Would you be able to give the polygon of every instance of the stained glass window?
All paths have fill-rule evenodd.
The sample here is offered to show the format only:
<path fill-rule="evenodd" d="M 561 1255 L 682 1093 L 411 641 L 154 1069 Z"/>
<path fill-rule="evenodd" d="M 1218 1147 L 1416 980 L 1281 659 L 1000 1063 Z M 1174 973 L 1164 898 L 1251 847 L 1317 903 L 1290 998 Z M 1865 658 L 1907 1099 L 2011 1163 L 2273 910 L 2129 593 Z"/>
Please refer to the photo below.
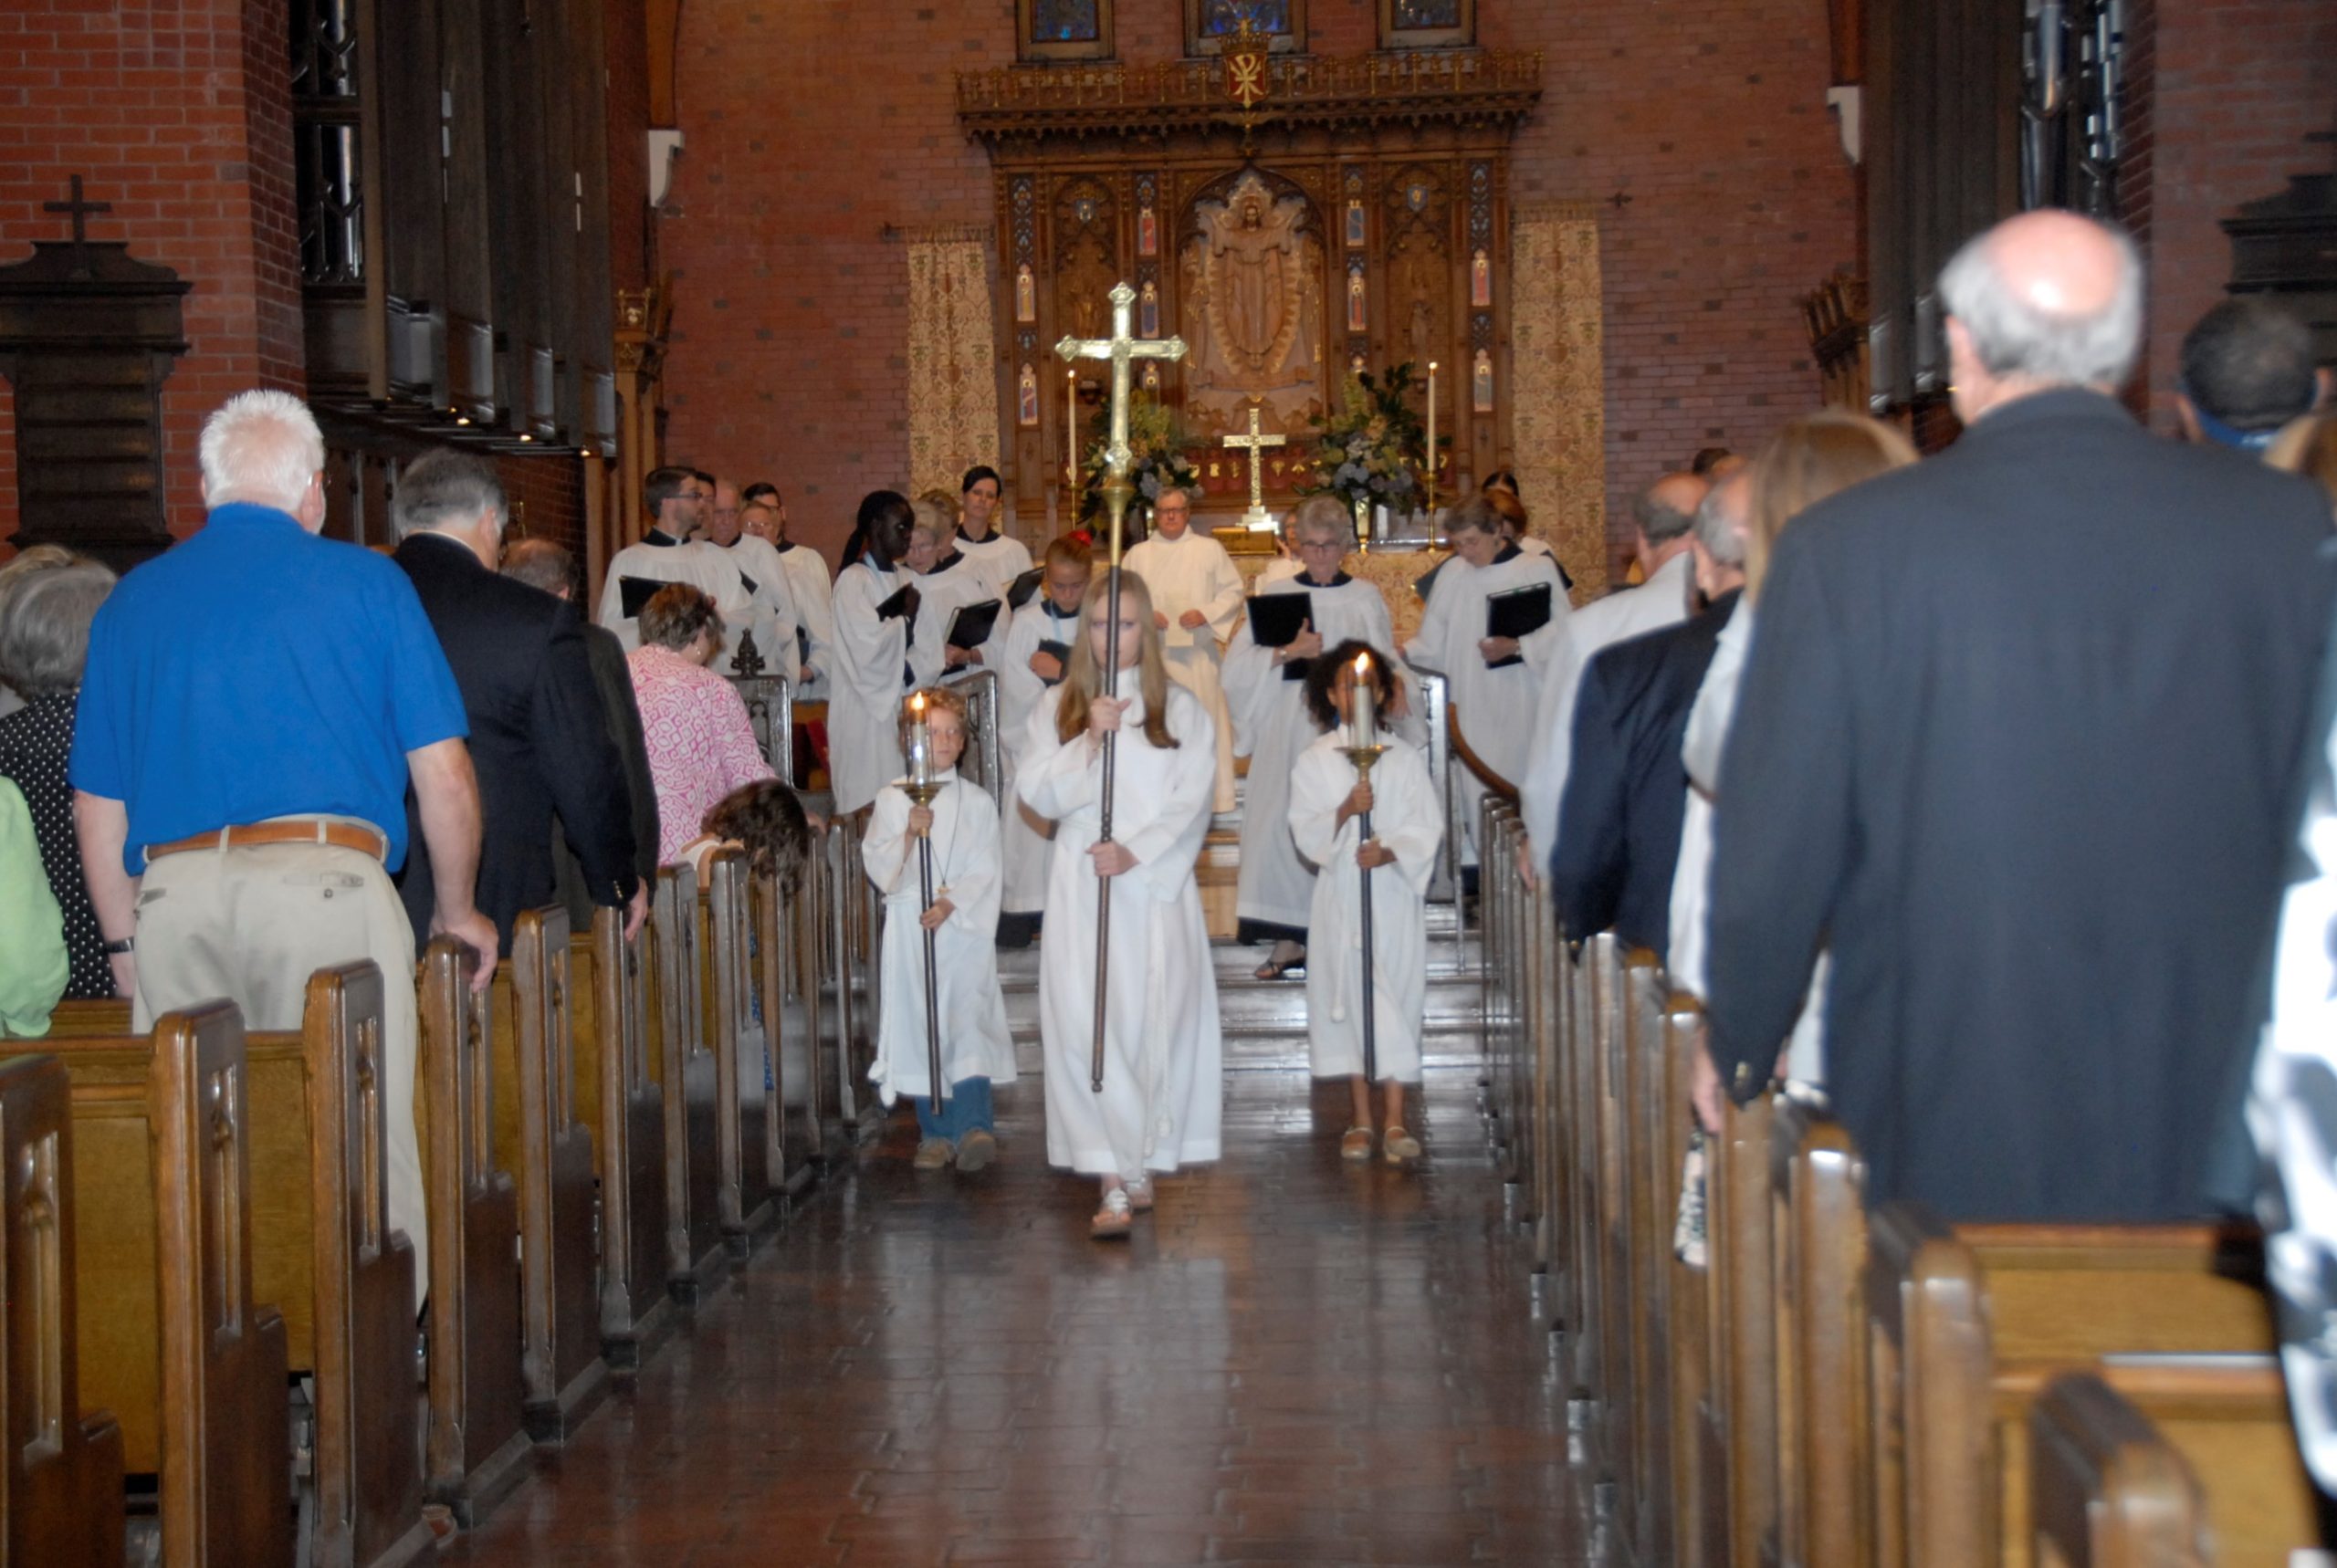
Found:
<path fill-rule="evenodd" d="M 1460 26 L 1462 23 L 1461 0 L 1394 0 L 1394 25 L 1400 29 L 1451 28 Z"/>
<path fill-rule="evenodd" d="M 1260 32 L 1271 35 L 1287 35 L 1292 32 L 1291 0 L 1202 0 L 1200 10 L 1200 31 L 1202 37 L 1220 37 L 1236 33 L 1245 16 L 1252 21 Z"/>
<path fill-rule="evenodd" d="M 1033 0 L 1031 8 L 1030 43 L 1097 42 L 1101 32 L 1097 0 Z"/>

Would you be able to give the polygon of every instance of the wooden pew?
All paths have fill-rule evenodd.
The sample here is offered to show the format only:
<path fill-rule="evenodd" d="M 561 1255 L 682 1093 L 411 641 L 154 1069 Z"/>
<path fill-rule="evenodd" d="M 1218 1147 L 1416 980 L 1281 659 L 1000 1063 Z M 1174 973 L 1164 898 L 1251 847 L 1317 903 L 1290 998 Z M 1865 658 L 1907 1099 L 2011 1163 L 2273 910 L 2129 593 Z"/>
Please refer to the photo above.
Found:
<path fill-rule="evenodd" d="M 700 997 L 699 924 L 696 873 L 687 865 L 661 867 L 651 933 L 655 958 L 653 973 L 657 993 L 653 1017 L 657 1031 L 655 1057 L 663 1088 L 665 1121 L 667 1289 L 683 1304 L 694 1304 L 728 1264 L 720 1225 L 718 1066 L 705 1034 Z"/>
<path fill-rule="evenodd" d="M 1631 1461 L 1637 1506 L 1630 1521 L 1633 1540 L 1644 1560 L 1668 1562 L 1673 1558 L 1671 1511 L 1672 1414 L 1671 1236 L 1677 1207 L 1679 1171 L 1667 1125 L 1666 1008 L 1670 988 L 1653 952 L 1635 948 L 1625 956 L 1622 978 L 1619 1129 L 1630 1185 L 1623 1218 L 1630 1240 L 1625 1281 L 1633 1312 L 1629 1372 L 1635 1426 Z"/>
<path fill-rule="evenodd" d="M 1773 1218 L 1768 1184 L 1772 1122 L 1777 1097 L 1766 1094 L 1745 1104 L 1724 1104 L 1722 1132 L 1708 1154 L 1708 1217 L 1716 1403 L 1706 1417 L 1707 1440 L 1725 1449 L 1725 1561 L 1733 1564 L 1756 1564 L 1776 1525 L 1780 1480 L 1777 1449 L 1777 1344 L 1773 1306 Z"/>
<path fill-rule="evenodd" d="M 2066 1568 L 2203 1568 L 2213 1557 L 2199 1485 L 2179 1455 L 2135 1408 L 2092 1374 L 2057 1377 L 2029 1412 L 2030 1493 L 2034 1500 L 2036 1556 Z"/>
<path fill-rule="evenodd" d="M 601 1357 L 595 1228 L 596 1179 L 592 1133 L 576 1115 L 569 917 L 564 906 L 524 911 L 515 920 L 512 959 L 498 968 L 497 990 L 511 1006 L 510 1019 L 496 1010 L 498 1158 L 519 1176 L 521 1270 L 523 1412 L 529 1434 L 539 1442 L 561 1442 L 605 1393 L 607 1366 Z"/>
<path fill-rule="evenodd" d="M 802 1192 L 815 1177 L 823 1152 L 822 1129 L 833 1117 L 832 1061 L 820 1051 L 816 943 L 818 915 L 812 867 L 800 871 L 795 895 L 787 895 L 775 873 L 753 878 L 752 916 L 757 933 L 758 961 L 755 982 L 760 987 L 777 1086 L 779 1182 L 789 1197 Z"/>
<path fill-rule="evenodd" d="M 707 858 L 706 885 L 699 902 L 702 1002 L 706 1036 L 715 1055 L 718 1106 L 718 1213 L 724 1241 L 735 1263 L 749 1257 L 754 1236 L 776 1223 L 784 1160 L 778 1141 L 782 1128 L 775 1058 L 766 1056 L 769 1031 L 755 1015 L 762 1001 L 753 954 L 750 881 L 744 851 L 724 848 Z"/>
<path fill-rule="evenodd" d="M 1874 1381 L 1876 1448 L 1901 1458 L 1876 1467 L 1875 1514 L 1912 1563 L 1994 1560 L 2019 1568 L 2031 1562 L 2030 1411 L 2050 1380 L 2064 1370 L 2091 1370 L 2155 1425 L 2191 1466 L 2205 1488 L 2222 1563 L 2275 1563 L 2318 1540 L 2314 1495 L 2295 1450 L 2251 1232 L 2211 1226 L 1965 1226 L 1952 1229 L 1915 1205 L 1893 1204 L 1875 1216 L 1868 1287 L 1876 1365 L 1896 1375 Z"/>
<path fill-rule="evenodd" d="M 36 1055 L 0 1063 L 0 1223 L 5 1233 L 0 1247 L 0 1562 L 121 1568 L 125 1559 L 124 1460 L 121 1429 L 109 1411 L 83 1413 L 75 1336 L 78 1292 L 69 1079 L 56 1058 Z"/>
<path fill-rule="evenodd" d="M 534 1452 L 524 1424 L 519 1270 L 514 1255 L 519 1230 L 519 1199 L 512 1175 L 498 1165 L 495 1149 L 495 1092 L 488 999 L 470 989 L 478 955 L 466 945 L 443 935 L 430 942 L 422 959 L 420 1082 L 426 1107 L 422 1121 L 430 1247 L 428 1418 L 425 1455 L 428 1492 L 467 1529 L 527 1475 Z"/>
<path fill-rule="evenodd" d="M 571 941 L 571 988 L 575 1070 L 573 1085 L 578 1116 L 594 1129 L 602 1215 L 598 1330 L 603 1357 L 613 1367 L 632 1368 L 673 1326 L 676 1312 L 667 1287 L 665 1116 L 663 1088 L 653 1069 L 645 934 L 628 943 L 624 936 L 624 911 L 597 909 L 589 940 Z"/>
<path fill-rule="evenodd" d="M 52 1011 L 48 1039 L 125 1038 L 131 1035 L 131 1007 L 127 999 L 109 998 L 95 1000 L 61 1000 Z"/>
<path fill-rule="evenodd" d="M 414 1384 L 414 1255 L 403 1233 L 388 1228 L 383 1160 L 387 1109 L 379 1096 L 383 980 L 371 963 L 319 970 L 307 988 L 301 1034 L 256 1034 L 245 1041 L 241 1093 L 248 1113 L 252 1273 L 259 1294 L 280 1302 L 290 1370 L 313 1375 L 315 1529 L 307 1548 L 317 1563 L 391 1564 L 410 1561 L 432 1544 L 423 1518 Z M 132 1250 L 108 1258 L 111 1295 L 123 1305 L 115 1331 L 83 1337 L 96 1376 L 120 1377 L 127 1461 L 134 1474 L 152 1469 L 161 1437 L 148 1424 L 155 1364 L 150 1338 L 152 1284 L 136 1282 L 154 1263 Z M 73 1075 L 77 1118 L 94 1123 L 84 1136 L 108 1139 L 104 1160 L 126 1159 L 138 1130 L 121 1125 L 123 1087 L 162 1049 L 156 1038 L 64 1038 L 47 1041 Z"/>
<path fill-rule="evenodd" d="M 1669 1220 L 1660 1239 L 1668 1274 L 1668 1364 L 1671 1369 L 1670 1469 L 1672 1558 L 1682 1568 L 1719 1568 L 1727 1563 L 1726 1452 L 1713 1417 L 1721 1395 L 1714 1306 L 1716 1272 L 1713 1266 L 1708 1208 L 1706 1263 L 1694 1267 L 1675 1255 Z M 1703 1014 L 1693 998 L 1682 993 L 1666 993 L 1661 1023 L 1662 1063 L 1660 1093 L 1664 1180 L 1659 1218 L 1679 1215 L 1682 1178 L 1692 1144 L 1702 1144 L 1707 1169 L 1718 1150 L 1698 1133 L 1692 1105 L 1692 1082 L 1703 1032 Z"/>

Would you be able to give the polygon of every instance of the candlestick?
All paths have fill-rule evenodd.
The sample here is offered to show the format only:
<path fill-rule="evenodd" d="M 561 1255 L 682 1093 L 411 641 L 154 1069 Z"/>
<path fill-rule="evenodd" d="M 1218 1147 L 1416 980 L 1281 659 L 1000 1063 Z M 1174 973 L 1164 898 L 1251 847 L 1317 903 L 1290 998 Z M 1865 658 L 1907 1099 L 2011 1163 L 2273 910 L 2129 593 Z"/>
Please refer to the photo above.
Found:
<path fill-rule="evenodd" d="M 1437 361 L 1431 360 L 1429 363 L 1426 397 L 1427 408 L 1427 425 L 1426 454 L 1427 463 L 1426 493 L 1428 510 L 1433 515 L 1437 465 L 1436 431 L 1437 420 Z"/>
<path fill-rule="evenodd" d="M 930 729 L 927 715 L 925 695 L 921 692 L 912 695 L 907 761 L 910 782 L 913 786 L 921 789 L 930 785 L 932 777 L 931 762 L 932 755 Z"/>
<path fill-rule="evenodd" d="M 1368 653 L 1358 653 L 1353 664 L 1353 683 L 1351 705 L 1353 744 L 1360 748 L 1378 746 L 1376 731 L 1376 689 L 1372 683 L 1372 664 Z"/>
<path fill-rule="evenodd" d="M 1075 401 L 1076 397 L 1076 371 L 1066 372 L 1066 388 L 1064 437 L 1066 455 L 1065 467 L 1067 484 L 1075 486 L 1077 483 L 1077 452 Z"/>

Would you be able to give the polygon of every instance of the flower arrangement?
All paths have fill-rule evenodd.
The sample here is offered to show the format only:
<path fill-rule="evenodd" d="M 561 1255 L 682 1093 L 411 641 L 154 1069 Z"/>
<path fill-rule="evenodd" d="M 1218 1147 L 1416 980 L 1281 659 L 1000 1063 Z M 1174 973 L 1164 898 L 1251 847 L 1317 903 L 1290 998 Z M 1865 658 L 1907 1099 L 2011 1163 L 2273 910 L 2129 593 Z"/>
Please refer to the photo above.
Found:
<path fill-rule="evenodd" d="M 1133 456 L 1130 477 L 1136 488 L 1134 504 L 1150 507 L 1164 487 L 1178 486 L 1197 493 L 1201 489 L 1200 472 L 1185 451 L 1186 441 L 1174 413 L 1153 396 L 1140 394 L 1132 399 L 1128 410 L 1128 442 Z M 1083 481 L 1079 515 L 1083 520 L 1106 515 L 1103 489 L 1106 476 L 1109 405 L 1098 409 L 1082 462 Z"/>
<path fill-rule="evenodd" d="M 1314 478 L 1296 486 L 1301 495 L 1332 494 L 1351 507 L 1359 502 L 1402 510 L 1414 497 L 1426 439 L 1421 419 L 1410 403 L 1412 389 L 1419 384 L 1410 361 L 1393 366 L 1379 379 L 1367 371 L 1351 374 L 1342 382 L 1340 409 L 1312 420 L 1316 435 Z"/>

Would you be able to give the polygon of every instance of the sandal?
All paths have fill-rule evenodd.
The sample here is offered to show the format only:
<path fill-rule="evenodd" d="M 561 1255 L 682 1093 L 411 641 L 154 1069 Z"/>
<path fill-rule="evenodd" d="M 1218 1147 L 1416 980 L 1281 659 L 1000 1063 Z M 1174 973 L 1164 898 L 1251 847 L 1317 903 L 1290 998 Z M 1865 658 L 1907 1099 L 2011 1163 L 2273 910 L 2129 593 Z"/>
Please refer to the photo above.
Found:
<path fill-rule="evenodd" d="M 1116 1188 L 1105 1195 L 1100 1207 L 1091 1219 L 1090 1235 L 1093 1239 L 1127 1239 L 1132 1227 L 1131 1202 L 1124 1188 Z"/>
<path fill-rule="evenodd" d="M 1153 1184 L 1148 1176 L 1125 1180 L 1123 1189 L 1127 1194 L 1131 1209 L 1137 1213 L 1149 1213 L 1154 1207 L 1155 1202 Z"/>
<path fill-rule="evenodd" d="M 1340 1140 L 1340 1152 L 1343 1159 L 1351 1162 L 1365 1162 L 1371 1157 L 1375 1134 L 1370 1127 L 1359 1125 L 1348 1128 Z"/>
<path fill-rule="evenodd" d="M 1278 944 L 1273 952 L 1279 952 L 1284 945 L 1296 948 L 1294 956 L 1288 958 L 1277 958 L 1271 952 L 1267 960 L 1253 972 L 1253 977 L 1260 981 L 1271 982 L 1294 975 L 1303 977 L 1306 970 L 1306 956 L 1305 948 L 1295 944 Z"/>
<path fill-rule="evenodd" d="M 1391 1165 L 1405 1165 L 1420 1158 L 1422 1152 L 1420 1143 L 1401 1125 L 1391 1125 L 1387 1129 L 1383 1145 L 1385 1160 Z"/>

